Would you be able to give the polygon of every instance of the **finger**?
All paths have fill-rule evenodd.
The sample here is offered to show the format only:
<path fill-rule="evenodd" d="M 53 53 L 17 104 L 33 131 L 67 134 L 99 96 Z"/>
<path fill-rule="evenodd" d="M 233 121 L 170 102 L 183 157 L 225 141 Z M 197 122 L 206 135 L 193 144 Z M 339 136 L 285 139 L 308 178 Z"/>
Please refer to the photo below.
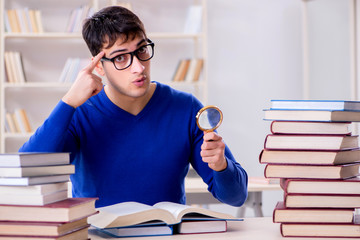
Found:
<path fill-rule="evenodd" d="M 92 72 L 95 68 L 97 64 L 98 64 L 101 59 L 105 54 L 102 50 L 100 53 L 99 53 L 94 57 L 92 59 L 91 63 L 86 67 L 85 68 L 87 71 Z"/>
<path fill-rule="evenodd" d="M 208 132 L 204 133 L 204 141 L 217 141 L 222 140 L 222 137 L 217 134 L 214 132 Z"/>

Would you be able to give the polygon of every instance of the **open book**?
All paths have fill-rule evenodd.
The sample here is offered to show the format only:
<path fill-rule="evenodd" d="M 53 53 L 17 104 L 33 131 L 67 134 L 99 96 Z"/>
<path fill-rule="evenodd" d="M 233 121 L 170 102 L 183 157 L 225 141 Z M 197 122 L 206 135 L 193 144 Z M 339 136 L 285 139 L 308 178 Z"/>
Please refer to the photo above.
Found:
<path fill-rule="evenodd" d="M 214 211 L 207 209 L 195 207 L 169 202 L 161 202 L 152 206 L 135 202 L 125 202 L 100 208 L 98 208 L 99 214 L 90 217 L 88 222 L 97 228 L 105 230 L 114 229 L 122 229 L 132 227 L 137 228 L 147 226 L 151 227 L 165 225 L 170 227 L 176 233 L 222 232 L 226 231 L 226 220 L 241 220 L 231 215 Z M 143 235 L 147 235 L 136 232 L 136 236 Z M 115 235 L 116 235 L 113 230 L 110 231 Z"/>

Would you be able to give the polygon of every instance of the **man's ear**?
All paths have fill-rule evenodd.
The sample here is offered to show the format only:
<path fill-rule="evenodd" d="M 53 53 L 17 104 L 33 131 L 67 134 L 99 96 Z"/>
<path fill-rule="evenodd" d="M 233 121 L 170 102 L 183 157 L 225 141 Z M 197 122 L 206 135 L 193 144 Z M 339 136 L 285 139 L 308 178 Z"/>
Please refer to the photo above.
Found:
<path fill-rule="evenodd" d="M 105 75 L 105 73 L 102 62 L 100 60 L 95 67 L 96 72 L 100 75 L 103 76 Z M 93 59 L 95 57 L 92 57 L 92 61 Z"/>

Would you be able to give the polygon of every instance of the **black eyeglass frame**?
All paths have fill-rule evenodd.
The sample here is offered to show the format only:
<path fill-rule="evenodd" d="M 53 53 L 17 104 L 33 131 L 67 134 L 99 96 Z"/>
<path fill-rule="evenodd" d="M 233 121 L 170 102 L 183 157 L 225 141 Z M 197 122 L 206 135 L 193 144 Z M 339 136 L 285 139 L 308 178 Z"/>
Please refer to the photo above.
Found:
<path fill-rule="evenodd" d="M 135 56 L 141 61 L 147 61 L 151 59 L 154 55 L 154 48 L 155 44 L 149 39 L 147 39 L 145 40 L 149 43 L 147 44 L 142 46 L 132 52 L 130 52 L 118 55 L 112 58 L 108 58 L 104 57 L 101 58 L 101 61 L 108 61 L 112 62 L 115 68 L 120 71 L 120 70 L 124 70 L 128 68 L 132 65 L 134 56 Z M 119 56 L 126 55 L 126 54 L 130 54 L 131 56 L 130 62 L 128 66 L 120 69 L 118 68 L 117 67 L 115 63 L 115 59 L 119 57 Z M 152 54 L 149 58 L 145 59 L 140 59 L 138 55 L 138 51 L 143 48 L 148 46 L 151 46 L 152 50 Z"/>

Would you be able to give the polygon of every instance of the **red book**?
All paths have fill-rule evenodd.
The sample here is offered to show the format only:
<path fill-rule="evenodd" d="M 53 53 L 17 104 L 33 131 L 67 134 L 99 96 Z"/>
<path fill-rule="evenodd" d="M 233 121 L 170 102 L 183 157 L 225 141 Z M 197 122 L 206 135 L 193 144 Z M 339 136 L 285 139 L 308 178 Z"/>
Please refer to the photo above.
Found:
<path fill-rule="evenodd" d="M 284 193 L 284 206 L 287 208 L 360 208 L 360 195 L 347 195 L 325 194 L 294 194 Z"/>
<path fill-rule="evenodd" d="M 282 189 L 283 189 L 285 193 L 314 194 L 336 194 L 343 195 L 341 194 L 349 195 L 356 194 L 360 195 L 360 176 L 342 180 L 317 179 L 280 179 L 280 185 Z"/>
<path fill-rule="evenodd" d="M 284 135 L 270 134 L 265 137 L 264 147 L 265 149 L 282 150 L 334 150 L 353 149 L 359 147 L 358 140 L 358 136 L 336 135 Z"/>
<path fill-rule="evenodd" d="M 264 176 L 267 178 L 294 178 L 317 179 L 344 179 L 353 177 L 359 175 L 359 171 L 360 163 L 353 163 L 355 164 L 332 165 L 326 166 L 328 165 L 305 165 L 267 164 L 264 170 Z"/>
<path fill-rule="evenodd" d="M 95 202 L 96 198 L 70 198 L 65 200 L 41 206 L 27 205 L 0 205 L 0 221 L 22 221 L 55 222 L 66 222 L 71 221 L 82 218 L 88 216 L 97 212 L 95 208 Z"/>
<path fill-rule="evenodd" d="M 296 121 L 272 121 L 270 127 L 270 131 L 274 134 L 328 134 L 335 135 L 333 134 L 344 135 L 351 135 L 351 122 L 318 122 Z"/>
<path fill-rule="evenodd" d="M 262 164 L 302 164 L 325 165 L 335 165 L 342 164 L 360 162 L 360 148 L 355 149 L 345 150 L 319 151 L 313 150 L 312 151 L 304 150 L 300 150 L 296 151 L 292 150 L 273 150 L 263 149 L 259 156 L 259 162 Z"/>
<path fill-rule="evenodd" d="M 336 208 L 285 208 L 284 202 L 280 201 L 277 204 L 273 212 L 273 222 L 278 223 L 291 223 L 289 222 L 296 223 L 352 223 L 354 218 L 353 219 L 355 208 L 342 208 L 344 209 Z"/>

